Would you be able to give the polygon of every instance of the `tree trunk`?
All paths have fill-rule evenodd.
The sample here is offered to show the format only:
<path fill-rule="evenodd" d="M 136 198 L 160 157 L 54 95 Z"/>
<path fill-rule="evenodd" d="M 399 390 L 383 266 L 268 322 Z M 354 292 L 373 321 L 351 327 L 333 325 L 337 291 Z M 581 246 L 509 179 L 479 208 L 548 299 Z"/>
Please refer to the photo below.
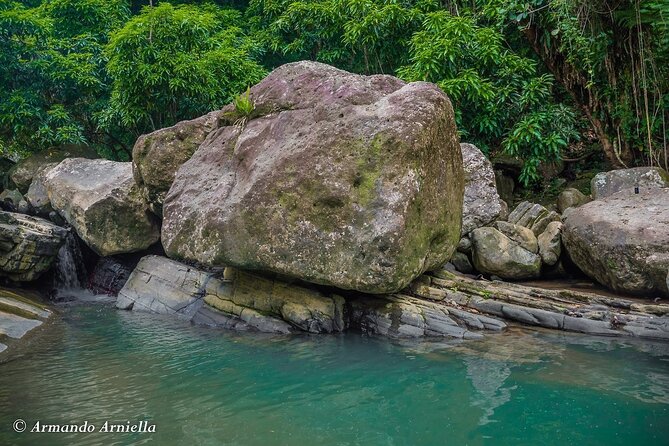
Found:
<path fill-rule="evenodd" d="M 522 31 L 536 53 L 556 79 L 572 97 L 575 103 L 591 123 L 592 128 L 600 142 L 605 156 L 612 167 L 620 168 L 628 166 L 634 158 L 630 148 L 626 141 L 622 141 L 615 132 L 617 127 L 613 119 L 607 111 L 610 109 L 609 104 L 604 103 L 599 98 L 593 86 L 589 85 L 589 80 L 586 74 L 572 65 L 555 45 L 548 46 L 541 42 L 539 36 L 539 30 L 536 24 L 530 24 Z"/>

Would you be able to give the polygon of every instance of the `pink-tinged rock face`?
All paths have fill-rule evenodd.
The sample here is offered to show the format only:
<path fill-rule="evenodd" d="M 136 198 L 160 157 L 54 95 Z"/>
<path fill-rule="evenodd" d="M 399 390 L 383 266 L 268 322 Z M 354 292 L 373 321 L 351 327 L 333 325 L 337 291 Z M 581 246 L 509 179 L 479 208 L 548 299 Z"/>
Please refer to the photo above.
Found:
<path fill-rule="evenodd" d="M 248 116 L 242 118 L 231 105 L 222 110 L 223 125 L 211 132 L 193 156 L 178 171 L 163 206 L 163 244 L 169 256 L 210 265 L 226 265 L 277 272 L 308 281 L 372 293 L 397 292 L 422 272 L 436 267 L 451 257 L 460 235 L 463 189 L 462 159 L 450 101 L 435 85 L 423 82 L 407 84 L 391 76 L 359 76 L 311 61 L 281 66 L 250 91 L 256 109 Z"/>

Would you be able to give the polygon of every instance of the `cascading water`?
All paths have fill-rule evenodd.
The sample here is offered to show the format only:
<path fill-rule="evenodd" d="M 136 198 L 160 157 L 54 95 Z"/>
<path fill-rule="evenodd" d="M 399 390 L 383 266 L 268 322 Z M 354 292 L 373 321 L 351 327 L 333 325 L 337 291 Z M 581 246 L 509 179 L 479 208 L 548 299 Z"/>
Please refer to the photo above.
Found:
<path fill-rule="evenodd" d="M 55 273 L 54 282 L 55 296 L 59 298 L 75 292 L 82 291 L 86 275 L 86 272 L 82 254 L 76 235 L 70 230 L 64 244 L 59 250 L 55 264 Z"/>

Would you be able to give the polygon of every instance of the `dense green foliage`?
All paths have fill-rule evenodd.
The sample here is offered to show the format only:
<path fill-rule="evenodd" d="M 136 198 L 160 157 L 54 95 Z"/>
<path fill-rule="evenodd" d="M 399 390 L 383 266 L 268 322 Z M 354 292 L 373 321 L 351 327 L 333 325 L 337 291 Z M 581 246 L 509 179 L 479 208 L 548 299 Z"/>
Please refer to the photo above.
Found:
<path fill-rule="evenodd" d="M 438 84 L 452 98 L 462 139 L 475 143 L 490 154 L 505 153 L 525 161 L 520 180 L 528 185 L 538 178 L 539 163 L 573 155 L 576 141 L 585 133 L 594 134 L 606 159 L 613 165 L 658 164 L 667 163 L 666 123 L 669 112 L 669 0 L 476 0 L 443 2 L 434 0 L 294 0 L 206 1 L 47 0 L 18 1 L 0 0 L 0 149 L 7 154 L 19 154 L 65 143 L 87 143 L 106 156 L 127 159 L 136 136 L 221 107 L 234 99 L 243 108 L 244 91 L 281 63 L 303 59 L 319 60 L 353 72 L 394 74 L 408 81 L 424 80 Z"/>

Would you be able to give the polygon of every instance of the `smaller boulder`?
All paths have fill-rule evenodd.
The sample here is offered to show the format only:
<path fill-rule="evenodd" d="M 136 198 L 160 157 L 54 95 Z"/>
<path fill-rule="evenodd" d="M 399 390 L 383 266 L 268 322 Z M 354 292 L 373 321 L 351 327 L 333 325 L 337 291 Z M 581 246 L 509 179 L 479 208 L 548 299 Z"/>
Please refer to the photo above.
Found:
<path fill-rule="evenodd" d="M 669 187 L 669 175 L 664 169 L 657 167 L 639 167 L 635 168 L 622 169 L 598 173 L 591 181 L 591 191 L 593 200 L 598 200 L 620 192 L 625 190 L 627 194 L 634 194 L 634 190 L 637 186 L 643 189 Z"/>
<path fill-rule="evenodd" d="M 523 248 L 533 253 L 538 253 L 538 243 L 533 231 L 526 227 L 502 221 L 497 221 L 494 226 L 501 232 L 513 241 Z"/>
<path fill-rule="evenodd" d="M 198 147 L 213 130 L 217 128 L 221 112 L 215 111 L 193 120 L 180 122 L 171 127 L 161 129 L 139 137 L 133 148 L 133 175 L 143 197 L 147 202 L 152 212 L 162 219 L 162 208 L 165 197 L 174 180 L 175 174 L 181 165 L 188 161 Z"/>
<path fill-rule="evenodd" d="M 457 251 L 462 253 L 469 254 L 471 251 L 471 240 L 466 236 L 461 238 L 457 246 Z"/>
<path fill-rule="evenodd" d="M 532 230 L 535 235 L 536 236 L 542 233 L 551 221 L 561 221 L 560 215 L 556 212 L 548 209 L 540 204 L 523 201 L 509 214 L 507 221 L 511 223 L 526 227 Z"/>
<path fill-rule="evenodd" d="M 561 253 L 561 234 L 562 222 L 551 222 L 543 233 L 539 235 L 538 240 L 539 253 L 544 263 L 549 266 L 555 265 L 559 260 Z"/>
<path fill-rule="evenodd" d="M 541 256 L 527 250 L 498 230 L 491 227 L 476 228 L 471 234 L 473 262 L 476 269 L 485 274 L 498 276 L 503 279 L 508 279 L 512 280 L 539 277 L 541 266 Z"/>
<path fill-rule="evenodd" d="M 160 229 L 157 219 L 150 212 L 133 179 L 131 163 L 79 158 L 70 158 L 60 163 L 46 174 L 44 182 L 51 205 L 76 231 L 80 238 L 100 256 L 109 256 L 118 254 L 142 251 L 157 242 L 160 237 Z"/>
<path fill-rule="evenodd" d="M 10 202 L 13 208 L 18 208 L 21 201 L 25 201 L 23 195 L 18 190 L 14 189 L 5 189 L 0 195 L 0 201 L 5 203 Z"/>
<path fill-rule="evenodd" d="M 57 163 L 51 163 L 40 167 L 31 184 L 25 196 L 26 201 L 29 203 L 36 215 L 47 218 L 53 210 L 48 195 L 44 181 L 47 173 L 57 165 Z"/>
<path fill-rule="evenodd" d="M 462 222 L 461 235 L 466 235 L 474 229 L 488 224 L 497 219 L 503 211 L 502 202 L 496 188 L 495 175 L 492 165 L 482 152 L 474 144 L 460 143 L 461 147 L 465 177 L 465 183 Z"/>
<path fill-rule="evenodd" d="M 573 188 L 567 188 L 560 193 L 557 200 L 557 208 L 560 213 L 562 213 L 567 209 L 573 207 L 577 207 L 588 202 L 590 200 L 582 192 L 577 189 Z"/>
<path fill-rule="evenodd" d="M 644 188 L 637 194 L 622 191 L 602 199 L 593 201 L 573 210 L 564 219 L 562 231 L 562 240 L 571 260 L 585 273 L 603 285 L 615 291 L 636 294 L 649 298 L 659 295 L 669 296 L 669 288 L 666 283 L 667 271 L 669 267 L 669 188 Z"/>
<path fill-rule="evenodd" d="M 0 275 L 15 281 L 31 281 L 37 279 L 51 267 L 54 260 L 67 235 L 67 230 L 43 219 L 20 214 L 5 212 L 0 212 Z"/>

